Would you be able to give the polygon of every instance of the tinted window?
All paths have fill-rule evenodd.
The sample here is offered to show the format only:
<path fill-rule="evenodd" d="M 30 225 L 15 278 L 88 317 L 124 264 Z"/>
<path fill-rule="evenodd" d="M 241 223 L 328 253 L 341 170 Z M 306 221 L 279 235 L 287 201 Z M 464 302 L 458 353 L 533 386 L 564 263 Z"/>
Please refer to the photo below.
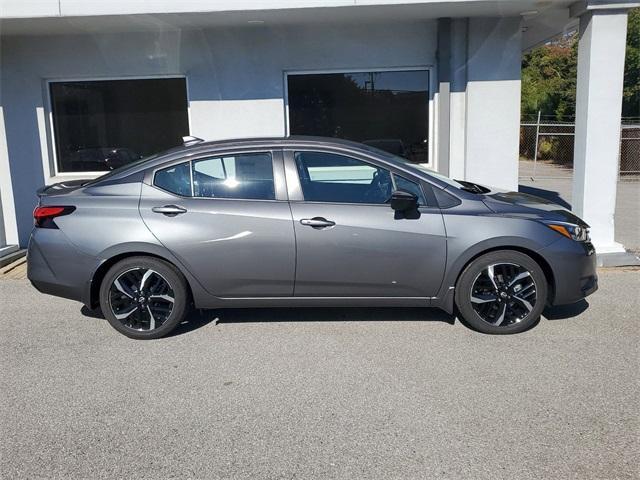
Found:
<path fill-rule="evenodd" d="M 392 184 L 390 172 L 371 164 L 349 157 L 342 155 L 318 152 L 298 152 L 294 154 L 305 201 L 352 203 L 384 204 L 389 200 L 392 190 Z"/>
<path fill-rule="evenodd" d="M 149 155 L 183 143 L 181 136 L 189 134 L 185 78 L 164 78 L 160 79 L 137 79 L 96 81 L 50 82 L 50 93 L 58 172 L 93 171 L 110 171 Z"/>
<path fill-rule="evenodd" d="M 382 71 L 315 74 L 288 74 L 287 79 L 290 134 L 295 135 L 314 135 L 347 139 L 362 142 L 416 162 L 428 162 L 428 134 L 429 72 L 425 70 L 408 71 Z"/>
<path fill-rule="evenodd" d="M 188 162 L 162 169 L 156 172 L 153 184 L 162 189 L 181 196 L 191 196 L 191 183 L 189 162 Z"/>
<path fill-rule="evenodd" d="M 422 189 L 419 184 L 394 174 L 393 176 L 395 183 L 396 189 L 406 191 L 411 193 L 417 196 L 419 205 L 426 205 L 426 203 Z"/>
<path fill-rule="evenodd" d="M 194 196 L 210 198 L 226 198 L 275 200 L 275 193 L 272 160 L 270 153 L 253 153 L 211 158 L 193 161 Z"/>

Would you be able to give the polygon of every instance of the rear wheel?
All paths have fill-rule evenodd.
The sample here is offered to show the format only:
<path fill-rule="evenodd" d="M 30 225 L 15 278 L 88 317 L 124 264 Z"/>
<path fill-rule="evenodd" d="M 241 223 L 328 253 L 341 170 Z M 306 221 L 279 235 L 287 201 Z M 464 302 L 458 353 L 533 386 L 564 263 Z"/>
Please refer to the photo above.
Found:
<path fill-rule="evenodd" d="M 475 329 L 483 333 L 500 334 L 518 333 L 528 329 L 538 321 L 546 303 L 548 287 L 544 273 L 536 261 L 521 252 L 505 250 L 492 252 L 481 256 L 470 263 L 462 273 L 456 286 L 456 304 L 463 320 Z"/>
<path fill-rule="evenodd" d="M 139 256 L 125 259 L 115 264 L 104 277 L 100 290 L 100 306 L 105 317 L 114 328 L 128 337 L 138 339 L 154 339 L 167 335 L 186 317 L 188 302 L 188 290 L 183 276 L 170 264 L 154 257 Z"/>

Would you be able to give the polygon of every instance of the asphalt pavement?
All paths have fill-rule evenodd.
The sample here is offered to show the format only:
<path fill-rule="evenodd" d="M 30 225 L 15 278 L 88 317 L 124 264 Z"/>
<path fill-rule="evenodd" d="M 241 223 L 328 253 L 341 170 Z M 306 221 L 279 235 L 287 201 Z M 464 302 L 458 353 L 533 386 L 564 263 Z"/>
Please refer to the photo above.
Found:
<path fill-rule="evenodd" d="M 145 342 L 129 340 L 74 302 L 38 294 L 25 280 L 0 280 L 0 479 L 196 478 L 283 479 L 554 479 L 559 478 L 596 479 L 640 478 L 640 372 L 639 368 L 640 270 L 601 270 L 601 289 L 581 305 L 551 310 L 535 329 L 515 336 L 490 336 L 473 332 L 443 313 L 427 309 L 311 309 L 227 310 L 196 314 L 171 338 Z"/>

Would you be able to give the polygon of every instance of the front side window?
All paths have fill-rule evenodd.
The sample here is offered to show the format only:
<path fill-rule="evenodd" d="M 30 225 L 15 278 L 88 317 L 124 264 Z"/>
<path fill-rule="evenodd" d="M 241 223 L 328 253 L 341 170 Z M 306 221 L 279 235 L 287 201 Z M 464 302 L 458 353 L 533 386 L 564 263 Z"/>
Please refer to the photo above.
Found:
<path fill-rule="evenodd" d="M 305 201 L 348 203 L 383 204 L 389 200 L 393 187 L 390 171 L 354 158 L 336 154 L 320 152 L 295 152 L 295 160 Z"/>
<path fill-rule="evenodd" d="M 422 206 L 426 205 L 426 201 L 422 189 L 418 183 L 412 181 L 393 173 L 393 177 L 395 185 L 395 189 L 400 190 L 406 191 L 415 195 L 418 199 L 418 205 Z"/>
<path fill-rule="evenodd" d="M 275 200 L 275 193 L 272 158 L 270 153 L 248 153 L 197 160 L 192 162 L 194 193 L 195 197 Z"/>
<path fill-rule="evenodd" d="M 187 107 L 186 83 L 184 78 L 161 78 L 157 79 L 142 79 L 54 82 L 50 83 L 51 110 L 58 172 L 110 171 L 139 159 L 181 144 L 182 137 L 189 134 Z"/>

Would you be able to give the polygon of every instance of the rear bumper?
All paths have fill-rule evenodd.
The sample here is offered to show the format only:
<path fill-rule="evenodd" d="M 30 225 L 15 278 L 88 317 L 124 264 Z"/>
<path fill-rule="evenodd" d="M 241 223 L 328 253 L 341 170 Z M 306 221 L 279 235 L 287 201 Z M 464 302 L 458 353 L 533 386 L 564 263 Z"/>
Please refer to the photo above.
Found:
<path fill-rule="evenodd" d="M 590 243 L 582 243 L 562 238 L 538 252 L 546 258 L 551 267 L 554 277 L 554 290 L 550 304 L 557 305 L 575 303 L 594 293 L 598 288 L 598 280 L 596 266 L 596 257 L 595 250 Z"/>
<path fill-rule="evenodd" d="M 87 279 L 91 278 L 91 274 L 95 269 L 97 260 L 80 252 L 67 238 L 60 230 L 34 228 L 30 237 L 27 255 L 27 277 L 35 288 L 42 293 L 48 294 L 78 301 L 85 303 Z"/>

